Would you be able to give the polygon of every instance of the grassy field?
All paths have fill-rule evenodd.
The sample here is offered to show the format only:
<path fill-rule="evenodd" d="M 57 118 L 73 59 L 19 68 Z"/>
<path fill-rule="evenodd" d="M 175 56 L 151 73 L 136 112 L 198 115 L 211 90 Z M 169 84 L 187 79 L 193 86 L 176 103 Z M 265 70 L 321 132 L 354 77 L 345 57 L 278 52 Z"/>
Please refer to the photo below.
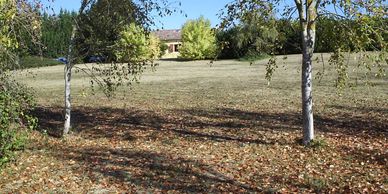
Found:
<path fill-rule="evenodd" d="M 161 61 L 155 71 L 146 71 L 139 84 L 135 84 L 130 90 L 120 90 L 115 98 L 109 99 L 98 93 L 92 96 L 88 78 L 81 73 L 75 73 L 72 83 L 73 95 L 73 134 L 65 139 L 59 139 L 34 131 L 31 136 L 32 142 L 25 152 L 20 153 L 18 159 L 1 172 L 0 193 L 27 192 L 113 193 L 120 192 L 170 192 L 174 193 L 191 192 L 213 193 L 224 192 L 301 192 L 360 192 L 381 193 L 388 192 L 388 79 L 372 80 L 374 87 L 366 86 L 360 83 L 358 87 L 346 89 L 340 93 L 334 87 L 336 73 L 325 63 L 326 75 L 322 80 L 314 82 L 314 97 L 315 127 L 319 141 L 314 148 L 306 148 L 297 143 L 301 136 L 300 70 L 301 56 L 291 55 L 286 58 L 278 57 L 279 68 L 269 86 L 264 78 L 266 60 L 259 61 L 251 65 L 247 62 L 228 60 L 216 62 L 210 65 L 209 61 L 185 62 Z M 63 87 L 63 65 L 20 71 L 17 76 L 21 81 L 34 88 L 39 106 L 35 112 L 40 121 L 40 130 L 48 132 L 62 128 Z M 315 66 L 316 72 L 323 69 L 320 62 Z M 350 62 L 354 65 L 357 59 L 352 58 Z M 355 70 L 353 74 L 362 74 Z"/>

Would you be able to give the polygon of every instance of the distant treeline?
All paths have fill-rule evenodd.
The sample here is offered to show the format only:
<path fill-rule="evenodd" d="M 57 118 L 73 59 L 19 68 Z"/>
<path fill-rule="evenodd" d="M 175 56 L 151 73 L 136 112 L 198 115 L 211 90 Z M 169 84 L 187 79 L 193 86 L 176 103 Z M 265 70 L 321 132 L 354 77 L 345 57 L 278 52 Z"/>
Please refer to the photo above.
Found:
<path fill-rule="evenodd" d="M 48 58 L 54 58 L 67 55 L 68 49 L 69 44 L 72 31 L 72 25 L 74 21 L 74 17 L 78 14 L 76 12 L 72 12 L 65 10 L 61 10 L 58 14 L 54 15 L 50 15 L 44 12 L 41 17 L 41 37 L 40 44 L 36 45 L 37 44 L 32 44 L 28 46 L 28 55 L 36 56 L 41 55 Z"/>
<path fill-rule="evenodd" d="M 217 32 L 217 40 L 223 48 L 219 58 L 243 58 L 241 57 L 269 54 L 294 54 L 301 53 L 301 39 L 298 21 L 282 19 L 274 21 L 271 28 L 264 28 L 253 23 L 230 28 L 227 30 Z M 28 55 L 42 55 L 45 57 L 53 58 L 67 55 L 69 42 L 72 29 L 73 19 L 78 13 L 65 10 L 62 10 L 56 15 L 49 15 L 45 13 L 41 16 L 42 22 L 42 46 L 38 48 L 36 45 L 31 45 L 28 51 Z M 352 48 L 352 41 L 361 41 L 359 40 L 346 40 L 346 32 L 350 29 L 341 28 L 341 22 L 351 23 L 353 21 L 345 21 L 333 18 L 321 17 L 318 22 L 317 29 L 317 40 L 315 48 L 315 52 L 332 52 L 337 48 L 336 46 L 338 41 L 348 41 L 347 47 Z M 369 50 L 375 50 L 379 48 L 379 45 L 375 45 L 373 41 L 368 43 Z M 388 33 L 383 36 L 388 39 Z M 353 26 L 357 29 L 357 23 Z M 387 18 L 385 23 L 388 25 Z M 222 44 L 228 41 L 228 44 Z"/>
<path fill-rule="evenodd" d="M 302 50 L 300 30 L 298 21 L 279 19 L 268 27 L 258 26 L 254 24 L 243 24 L 218 33 L 217 37 L 219 42 L 230 42 L 224 48 L 221 53 L 220 58 L 240 58 L 248 56 L 271 54 L 281 55 L 284 54 L 300 54 Z M 354 45 L 355 41 L 359 41 L 366 45 L 364 48 L 369 51 L 381 49 L 381 45 L 377 44 L 376 37 L 364 37 L 364 33 L 359 30 L 358 24 L 351 20 L 344 20 L 326 17 L 319 17 L 316 33 L 316 37 L 315 52 L 320 53 L 326 53 L 335 51 L 336 49 L 345 50 L 355 50 L 359 49 Z M 357 33 L 359 38 L 355 40 L 349 40 L 348 33 Z M 376 25 L 380 22 L 373 22 L 374 18 L 371 18 L 371 25 Z M 387 33 L 383 34 L 384 40 L 388 40 L 388 31 Z M 388 19 L 385 18 L 384 23 L 388 26 Z M 347 48 L 344 48 L 337 47 L 340 45 Z M 382 26 L 373 26 L 377 28 Z M 343 26 L 351 26 L 351 28 Z M 340 42 L 344 44 L 337 44 Z M 348 25 L 342 25 L 346 23 Z"/>

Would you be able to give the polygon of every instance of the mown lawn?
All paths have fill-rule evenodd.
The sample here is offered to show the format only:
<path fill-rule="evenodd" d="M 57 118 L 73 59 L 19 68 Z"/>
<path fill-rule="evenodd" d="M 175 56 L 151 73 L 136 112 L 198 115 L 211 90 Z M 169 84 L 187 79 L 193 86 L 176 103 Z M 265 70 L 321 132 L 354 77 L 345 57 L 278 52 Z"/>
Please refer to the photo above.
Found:
<path fill-rule="evenodd" d="M 140 82 L 130 90 L 120 90 L 115 98 L 109 99 L 98 93 L 92 96 L 88 80 L 80 73 L 76 73 L 73 80 L 73 119 L 74 132 L 65 139 L 56 138 L 39 132 L 32 132 L 30 146 L 23 152 L 19 153 L 16 161 L 10 164 L 0 173 L 0 193 L 31 192 L 45 193 L 68 192 L 72 193 L 161 192 L 183 193 L 190 192 L 210 193 L 229 192 L 297 192 L 301 193 L 316 192 L 356 192 L 383 193 L 388 192 L 388 79 L 372 80 L 374 87 L 362 85 L 339 92 L 334 88 L 335 72 L 325 63 L 326 76 L 319 82 L 314 82 L 314 95 L 315 127 L 319 141 L 314 148 L 305 148 L 297 142 L 301 137 L 300 68 L 301 58 L 297 55 L 291 55 L 286 58 L 278 57 L 279 67 L 269 87 L 265 78 L 265 60 L 252 64 L 232 60 L 220 61 L 211 64 L 207 61 L 189 62 L 162 61 L 155 71 L 147 71 Z M 35 112 L 40 121 L 40 130 L 49 133 L 62 127 L 63 87 L 63 65 L 22 71 L 18 78 L 35 89 L 39 106 Z M 316 71 L 323 68 L 321 63 L 316 65 Z M 354 65 L 357 59 L 352 58 L 350 62 Z M 363 74 L 356 71 L 352 74 Z"/>

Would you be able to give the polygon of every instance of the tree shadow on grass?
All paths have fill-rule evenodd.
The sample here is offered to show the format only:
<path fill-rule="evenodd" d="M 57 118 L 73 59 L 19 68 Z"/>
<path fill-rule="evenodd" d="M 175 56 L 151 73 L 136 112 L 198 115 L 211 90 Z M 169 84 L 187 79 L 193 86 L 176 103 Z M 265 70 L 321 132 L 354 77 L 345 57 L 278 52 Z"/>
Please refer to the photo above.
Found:
<path fill-rule="evenodd" d="M 160 124 L 164 122 L 162 119 L 155 114 L 151 112 L 136 110 L 131 111 L 122 109 L 106 108 L 78 107 L 72 110 L 72 130 L 76 133 L 85 132 L 90 138 L 112 138 L 120 135 L 122 136 L 129 135 L 125 133 L 134 130 L 156 130 L 161 128 Z M 51 135 L 60 137 L 62 132 L 64 119 L 63 108 L 59 107 L 38 107 L 32 112 L 39 120 L 39 128 L 46 131 Z"/>
<path fill-rule="evenodd" d="M 340 110 L 344 110 L 354 112 L 362 113 L 366 114 L 371 113 L 378 113 L 384 115 L 388 115 L 388 108 L 384 107 L 354 107 L 338 105 L 331 105 L 330 108 L 332 108 Z"/>
<path fill-rule="evenodd" d="M 182 115 L 186 115 L 186 120 L 193 120 L 197 117 L 207 118 L 214 121 L 225 120 L 236 125 L 241 125 L 245 127 L 258 128 L 271 131 L 277 130 L 284 131 L 290 131 L 301 130 L 302 121 L 300 113 L 295 112 L 285 113 L 254 112 L 253 112 L 227 108 L 221 108 L 209 111 L 208 110 L 196 109 L 178 110 Z M 372 135 L 388 135 L 388 118 L 378 118 L 367 115 L 355 117 L 341 112 L 334 115 L 327 116 L 317 113 L 314 114 L 315 128 L 321 132 L 329 132 L 350 135 L 360 135 L 365 134 Z M 189 127 L 198 126 L 195 122 L 187 124 Z M 377 112 L 381 112 L 380 108 Z M 218 126 L 216 124 L 212 126 Z"/>
<path fill-rule="evenodd" d="M 269 142 L 262 140 L 262 132 L 288 132 L 301 130 L 302 119 L 300 113 L 294 112 L 283 113 L 263 112 L 252 112 L 238 109 L 222 108 L 209 110 L 201 109 L 182 109 L 170 110 L 163 114 L 157 113 L 152 111 L 135 109 L 94 108 L 92 107 L 78 107 L 72 111 L 73 127 L 75 132 L 84 134 L 87 138 L 119 138 L 129 140 L 133 140 L 132 132 L 147 133 L 151 139 L 153 135 L 172 135 L 177 134 L 184 137 L 193 137 L 200 139 L 219 141 L 234 141 L 244 143 L 258 143 L 273 144 L 276 140 Z M 315 128 L 320 132 L 329 132 L 350 135 L 369 135 L 386 136 L 388 132 L 388 120 L 383 118 L 378 119 L 367 117 L 353 117 L 341 112 L 328 116 L 322 115 L 318 113 L 314 115 L 315 121 Z M 39 119 L 40 128 L 48 131 L 50 135 L 60 136 L 61 130 L 63 126 L 63 119 L 62 108 L 58 107 L 39 107 L 33 112 Z"/>
<path fill-rule="evenodd" d="M 160 137 L 167 138 L 175 137 L 194 138 L 201 141 L 219 141 L 243 143 L 270 144 L 279 143 L 278 138 L 266 142 L 255 132 L 260 131 L 294 131 L 299 129 L 301 121 L 298 113 L 286 113 L 252 112 L 242 110 L 221 108 L 213 110 L 193 109 L 170 110 L 162 114 L 146 110 L 132 109 L 126 110 L 122 109 L 79 107 L 73 111 L 73 118 L 75 129 L 85 138 L 108 138 L 124 140 L 133 140 L 137 138 L 133 134 L 140 133 L 150 140 L 160 141 Z M 183 158 L 178 156 L 146 151 L 133 150 L 120 148 L 109 148 L 96 146 L 90 147 L 75 146 L 62 148 L 52 148 L 54 156 L 65 161 L 75 160 L 84 166 L 73 168 L 95 173 L 118 184 L 123 184 L 135 189 L 151 188 L 166 191 L 189 192 L 264 192 L 258 188 L 251 185 L 260 185 L 260 180 L 266 178 L 258 172 L 255 176 L 256 183 L 242 183 L 215 170 L 215 168 L 200 161 Z M 373 120 L 367 117 L 350 117 L 341 113 L 337 113 L 332 117 L 325 117 L 319 114 L 315 115 L 317 129 L 332 132 L 358 136 L 368 129 L 370 134 L 381 134 L 386 135 L 387 123 L 382 120 Z M 62 108 L 54 107 L 41 107 L 34 112 L 39 118 L 41 128 L 62 129 Z M 351 150 L 351 156 L 361 161 L 373 154 L 367 150 Z M 376 164 L 383 164 L 386 154 L 374 156 Z M 88 175 L 92 178 L 99 179 L 94 175 Z M 282 181 L 282 177 L 275 179 Z"/>
<path fill-rule="evenodd" d="M 204 133 L 193 131 L 188 130 L 172 129 L 172 131 L 177 133 L 179 135 L 185 137 L 195 137 L 200 139 L 204 139 L 208 140 L 221 142 L 226 141 L 230 141 L 240 143 L 249 143 L 262 144 L 266 144 L 271 145 L 276 143 L 281 144 L 288 144 L 283 142 L 278 142 L 270 141 L 262 139 L 256 138 L 245 138 L 229 136 L 225 135 L 221 135 Z"/>
<path fill-rule="evenodd" d="M 106 177 L 114 183 L 122 185 L 126 185 L 136 190 L 145 188 L 154 189 L 159 189 L 163 191 L 175 191 L 187 193 L 210 192 L 260 192 L 258 188 L 239 182 L 232 177 L 228 177 L 215 170 L 210 166 L 197 161 L 181 158 L 180 157 L 146 151 L 136 151 L 128 149 L 116 149 L 91 147 L 87 148 L 69 147 L 71 148 L 60 149 L 53 151 L 54 156 L 62 160 L 69 161 L 75 161 L 82 166 L 75 167 L 92 173 L 88 173 L 92 181 L 97 181 L 101 176 Z"/>
<path fill-rule="evenodd" d="M 236 109 L 226 108 L 220 108 L 213 110 L 195 109 L 191 109 L 175 110 L 185 117 L 186 123 L 184 124 L 188 127 L 199 127 L 206 126 L 225 128 L 239 129 L 244 128 L 254 128 L 263 130 L 267 131 L 269 130 L 292 131 L 300 129 L 300 125 L 301 121 L 299 113 L 282 113 L 260 112 L 253 112 Z M 197 119 L 197 118 L 202 118 L 206 118 L 206 123 Z"/>
<path fill-rule="evenodd" d="M 209 141 L 231 141 L 241 143 L 272 144 L 276 142 L 267 142 L 262 140 L 259 136 L 255 136 L 245 129 L 252 129 L 252 124 L 248 122 L 232 121 L 225 121 L 221 119 L 218 121 L 209 121 L 193 118 L 188 119 L 187 115 L 182 117 L 180 112 L 176 112 L 166 115 L 161 115 L 151 111 L 137 110 L 133 109 L 129 110 L 106 108 L 79 107 L 72 111 L 72 119 L 74 132 L 83 134 L 84 138 L 118 138 L 122 140 L 134 140 L 133 133 L 145 133 L 148 139 L 156 139 L 156 136 L 165 136 L 176 137 L 176 135 L 190 138 L 194 137 L 198 140 Z M 36 109 L 34 113 L 39 119 L 39 128 L 47 130 L 51 135 L 60 136 L 63 124 L 62 109 L 57 107 L 41 107 Z M 208 128 L 212 128 L 213 132 L 204 131 Z M 260 130 L 259 126 L 256 130 Z"/>
<path fill-rule="evenodd" d="M 343 151 L 342 150 L 346 152 L 346 157 L 347 159 L 353 161 L 351 162 L 358 161 L 359 163 L 363 163 L 362 162 L 366 164 L 371 163 L 375 165 L 387 166 L 388 164 L 388 151 L 383 149 L 384 150 L 378 149 L 369 149 L 362 147 L 361 148 L 355 147 L 342 146 L 337 148 L 339 151 Z"/>

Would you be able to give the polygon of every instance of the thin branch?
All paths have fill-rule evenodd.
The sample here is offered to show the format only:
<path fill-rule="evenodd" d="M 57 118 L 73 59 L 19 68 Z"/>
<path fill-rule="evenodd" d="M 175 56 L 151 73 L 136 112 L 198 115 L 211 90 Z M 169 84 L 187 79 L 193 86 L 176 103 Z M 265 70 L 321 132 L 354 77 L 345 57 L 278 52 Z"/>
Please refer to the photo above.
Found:
<path fill-rule="evenodd" d="M 84 73 L 93 80 L 97 82 L 98 85 L 103 85 L 103 84 L 98 78 L 98 76 L 93 73 L 89 72 L 90 70 L 88 71 L 83 68 L 77 67 L 78 66 L 73 66 L 74 68 L 78 70 L 83 72 Z"/>

